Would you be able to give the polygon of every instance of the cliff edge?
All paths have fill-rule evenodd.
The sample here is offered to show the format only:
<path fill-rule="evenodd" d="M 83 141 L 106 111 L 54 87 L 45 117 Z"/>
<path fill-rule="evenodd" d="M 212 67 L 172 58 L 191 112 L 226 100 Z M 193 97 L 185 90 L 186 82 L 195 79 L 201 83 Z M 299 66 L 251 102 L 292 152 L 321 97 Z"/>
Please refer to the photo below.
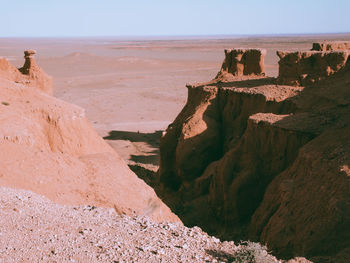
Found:
<path fill-rule="evenodd" d="M 218 75 L 213 81 L 188 86 L 188 101 L 173 123 L 169 125 L 160 142 L 160 168 L 157 175 L 161 185 L 159 193 L 187 225 L 198 225 L 208 232 L 227 239 L 249 239 L 266 243 L 274 253 L 285 258 L 304 256 L 316 262 L 345 262 L 350 255 L 350 224 L 350 169 L 350 63 L 348 46 L 337 43 L 333 48 L 338 50 L 295 52 L 279 51 L 280 63 L 278 79 L 265 76 L 263 63 L 264 51 L 259 49 L 225 51 L 225 59 Z M 245 54 L 255 54 L 253 59 L 247 59 Z"/>

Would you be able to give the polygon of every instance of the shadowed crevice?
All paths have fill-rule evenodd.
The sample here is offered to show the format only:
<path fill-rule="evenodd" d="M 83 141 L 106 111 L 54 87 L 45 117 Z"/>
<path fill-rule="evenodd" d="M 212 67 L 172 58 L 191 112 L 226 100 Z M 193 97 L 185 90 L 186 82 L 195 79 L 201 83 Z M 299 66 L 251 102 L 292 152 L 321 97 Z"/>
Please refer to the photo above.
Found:
<path fill-rule="evenodd" d="M 147 149 L 141 152 L 144 153 L 139 155 L 131 154 L 129 160 L 138 163 L 147 165 L 148 164 L 155 165 L 159 166 L 159 143 L 162 133 L 163 132 L 159 130 L 152 133 L 147 133 L 128 131 L 118 131 L 114 130 L 109 132 L 109 135 L 104 137 L 103 139 L 108 140 L 122 140 L 129 141 L 132 143 L 144 143 Z"/>
<path fill-rule="evenodd" d="M 103 137 L 103 139 L 108 140 L 128 140 L 132 142 L 143 142 L 147 143 L 151 146 L 155 147 L 159 147 L 159 141 L 161 137 L 162 133 L 163 132 L 159 130 L 152 133 L 133 132 L 131 131 L 122 131 L 112 130 L 114 131 L 110 131 L 108 136 Z"/>

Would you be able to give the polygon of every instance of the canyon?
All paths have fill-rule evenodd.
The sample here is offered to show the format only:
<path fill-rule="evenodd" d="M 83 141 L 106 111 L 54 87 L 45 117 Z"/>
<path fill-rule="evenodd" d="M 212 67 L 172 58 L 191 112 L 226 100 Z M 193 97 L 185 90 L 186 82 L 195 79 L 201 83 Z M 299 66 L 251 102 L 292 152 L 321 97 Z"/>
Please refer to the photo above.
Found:
<path fill-rule="evenodd" d="M 267 252 L 267 248 L 251 241 L 240 244 L 228 242 L 209 236 L 198 227 L 190 228 L 185 227 L 177 216 L 158 198 L 153 189 L 135 175 L 120 156 L 99 136 L 85 116 L 85 111 L 81 108 L 53 97 L 52 79 L 37 64 L 34 57 L 35 50 L 25 50 L 25 64 L 18 69 L 9 63 L 7 59 L 0 58 L 0 150 L 0 224 L 0 261 L 5 262 L 188 262 L 231 262 L 232 260 L 281 262 Z M 308 263 L 302 257 L 289 262 Z"/>
<path fill-rule="evenodd" d="M 187 86 L 188 90 L 187 103 L 175 120 L 164 133 L 160 143 L 160 167 L 158 173 L 159 193 L 167 203 L 186 225 L 198 225 L 210 233 L 229 240 L 248 239 L 265 243 L 278 256 L 285 258 L 304 256 L 316 262 L 345 262 L 349 255 L 350 243 L 349 229 L 350 225 L 349 179 L 350 147 L 350 61 L 347 43 L 334 45 L 317 43 L 312 46 L 322 50 L 285 52 L 277 51 L 279 58 L 279 73 L 277 78 L 265 76 L 263 63 L 266 50 L 256 49 L 246 49 L 226 50 L 222 67 L 214 80 Z"/>
<path fill-rule="evenodd" d="M 1 253 L 8 262 L 75 260 L 79 262 L 147 262 L 151 261 L 180 262 L 269 262 L 309 262 L 305 257 L 315 262 L 347 262 L 350 251 L 349 225 L 350 123 L 349 94 L 350 76 L 349 41 L 314 42 L 311 51 L 294 49 L 278 51 L 269 39 L 262 48 L 255 48 L 254 40 L 241 40 L 244 47 L 226 49 L 221 69 L 217 73 L 216 51 L 223 43 L 233 45 L 234 41 L 178 41 L 147 43 L 103 44 L 109 51 L 139 53 L 140 57 L 114 57 L 81 52 L 65 54 L 59 40 L 54 55 L 38 52 L 39 59 L 34 58 L 35 50 L 25 50 L 25 61 L 9 58 L 17 67 L 4 58 L 0 58 L 0 162 L 1 221 L 9 223 L 1 231 L 0 245 Z M 203 81 L 209 76 L 215 76 L 214 80 L 187 85 L 188 98 L 179 85 L 186 79 Z M 149 49 L 160 57 L 150 59 L 139 49 Z M 207 55 L 194 61 L 187 49 L 198 51 L 195 56 Z M 38 64 L 48 69 L 53 78 L 44 72 Z M 251 242 L 238 243 L 242 240 L 259 242 L 267 247 Z M 2 45 L 3 51 L 16 49 Z M 302 40 L 298 45 L 304 45 L 311 42 Z M 96 47 L 86 45 L 85 51 Z M 268 253 L 284 259 L 279 261 Z M 173 117 L 174 121 L 162 132 Z"/>

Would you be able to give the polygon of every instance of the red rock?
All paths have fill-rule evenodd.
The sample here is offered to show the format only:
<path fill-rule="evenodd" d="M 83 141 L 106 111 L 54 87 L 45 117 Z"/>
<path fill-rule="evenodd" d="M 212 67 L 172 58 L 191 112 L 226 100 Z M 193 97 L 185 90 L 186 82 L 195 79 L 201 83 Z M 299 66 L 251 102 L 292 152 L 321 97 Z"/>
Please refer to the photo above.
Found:
<path fill-rule="evenodd" d="M 0 58 L 0 77 L 17 83 L 21 83 L 27 86 L 33 87 L 38 89 L 50 95 L 54 94 L 53 93 L 53 85 L 52 78 L 45 73 L 36 63 L 34 58 L 35 50 L 28 50 L 24 52 L 25 56 L 25 62 L 22 68 L 18 69 L 13 66 L 4 58 Z"/>
<path fill-rule="evenodd" d="M 266 50 L 262 49 L 233 49 L 231 50 L 225 50 L 225 58 L 222 65 L 221 69 L 216 78 L 226 78 L 231 76 L 256 75 L 258 76 L 261 75 L 263 76 L 265 73 L 264 58 L 266 54 Z"/>
<path fill-rule="evenodd" d="M 84 204 L 114 208 L 118 213 L 147 215 L 158 221 L 180 221 L 156 195 L 154 190 L 136 176 L 121 158 L 95 131 L 85 116 L 85 111 L 81 108 L 62 101 L 43 93 L 45 83 L 49 79 L 30 57 L 34 52 L 27 51 L 25 66 L 21 69 L 22 73 L 3 60 L 0 60 L 0 96 L 1 100 L 0 109 L 1 113 L 0 120 L 0 185 L 15 188 L 30 190 L 45 196 L 53 201 L 61 204 L 80 205 Z M 40 89 L 36 84 L 43 85 Z"/>
<path fill-rule="evenodd" d="M 237 77 L 233 76 L 218 78 L 207 83 L 189 86 L 188 100 L 184 108 L 167 130 L 161 141 L 160 149 L 161 161 L 158 175 L 163 187 L 162 195 L 187 225 L 198 225 L 211 233 L 226 239 L 248 239 L 266 243 L 273 252 L 282 257 L 304 256 L 316 262 L 332 258 L 345 258 L 349 256 L 350 240 L 349 230 L 350 224 L 349 182 L 350 144 L 350 100 L 350 66 L 349 53 L 344 51 L 330 52 L 309 51 L 305 52 L 280 53 L 280 74 L 278 79 L 256 76 Z M 305 87 L 277 84 L 286 83 Z"/>
<path fill-rule="evenodd" d="M 280 57 L 279 66 L 278 84 L 287 85 L 296 85 L 303 86 L 312 84 L 328 77 L 339 71 L 346 65 L 350 52 L 350 51 L 335 51 L 327 52 L 319 51 L 297 52 L 285 52 L 277 51 L 277 55 Z"/>
<path fill-rule="evenodd" d="M 38 88 L 42 91 L 51 95 L 53 94 L 53 87 L 52 78 L 45 73 L 36 63 L 34 58 L 34 54 L 36 54 L 36 50 L 26 50 L 25 52 L 24 50 L 25 58 L 25 62 L 22 68 L 19 69 L 20 72 L 28 77 L 29 81 L 28 85 L 33 86 Z"/>

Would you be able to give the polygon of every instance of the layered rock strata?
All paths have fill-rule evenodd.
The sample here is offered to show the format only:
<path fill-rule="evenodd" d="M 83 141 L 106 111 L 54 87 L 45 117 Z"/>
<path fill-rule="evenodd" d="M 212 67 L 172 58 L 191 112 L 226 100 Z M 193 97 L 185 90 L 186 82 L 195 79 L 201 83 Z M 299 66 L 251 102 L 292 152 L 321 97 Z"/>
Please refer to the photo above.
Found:
<path fill-rule="evenodd" d="M 158 175 L 163 188 L 161 192 L 165 199 L 188 225 L 201 225 L 205 230 L 225 238 L 241 239 L 248 238 L 266 243 L 277 254 L 287 258 L 298 255 L 306 256 L 320 262 L 331 259 L 340 262 L 349 255 L 350 237 L 345 229 L 349 228 L 350 224 L 349 212 L 350 208 L 349 197 L 350 181 L 348 181 L 350 153 L 349 143 L 350 107 L 350 65 L 347 52 L 315 52 L 296 53 L 280 53 L 280 75 L 278 79 L 258 76 L 243 77 L 220 77 L 207 83 L 188 86 L 188 99 L 184 108 L 167 130 L 161 141 L 160 147 L 161 159 Z M 286 64 L 290 64 L 294 67 L 308 70 L 308 74 L 318 81 L 305 81 L 281 85 L 281 80 L 296 73 L 287 68 Z M 332 65 L 333 61 L 337 61 L 330 75 L 318 71 Z M 313 59 L 315 64 L 310 68 L 308 62 Z"/>

